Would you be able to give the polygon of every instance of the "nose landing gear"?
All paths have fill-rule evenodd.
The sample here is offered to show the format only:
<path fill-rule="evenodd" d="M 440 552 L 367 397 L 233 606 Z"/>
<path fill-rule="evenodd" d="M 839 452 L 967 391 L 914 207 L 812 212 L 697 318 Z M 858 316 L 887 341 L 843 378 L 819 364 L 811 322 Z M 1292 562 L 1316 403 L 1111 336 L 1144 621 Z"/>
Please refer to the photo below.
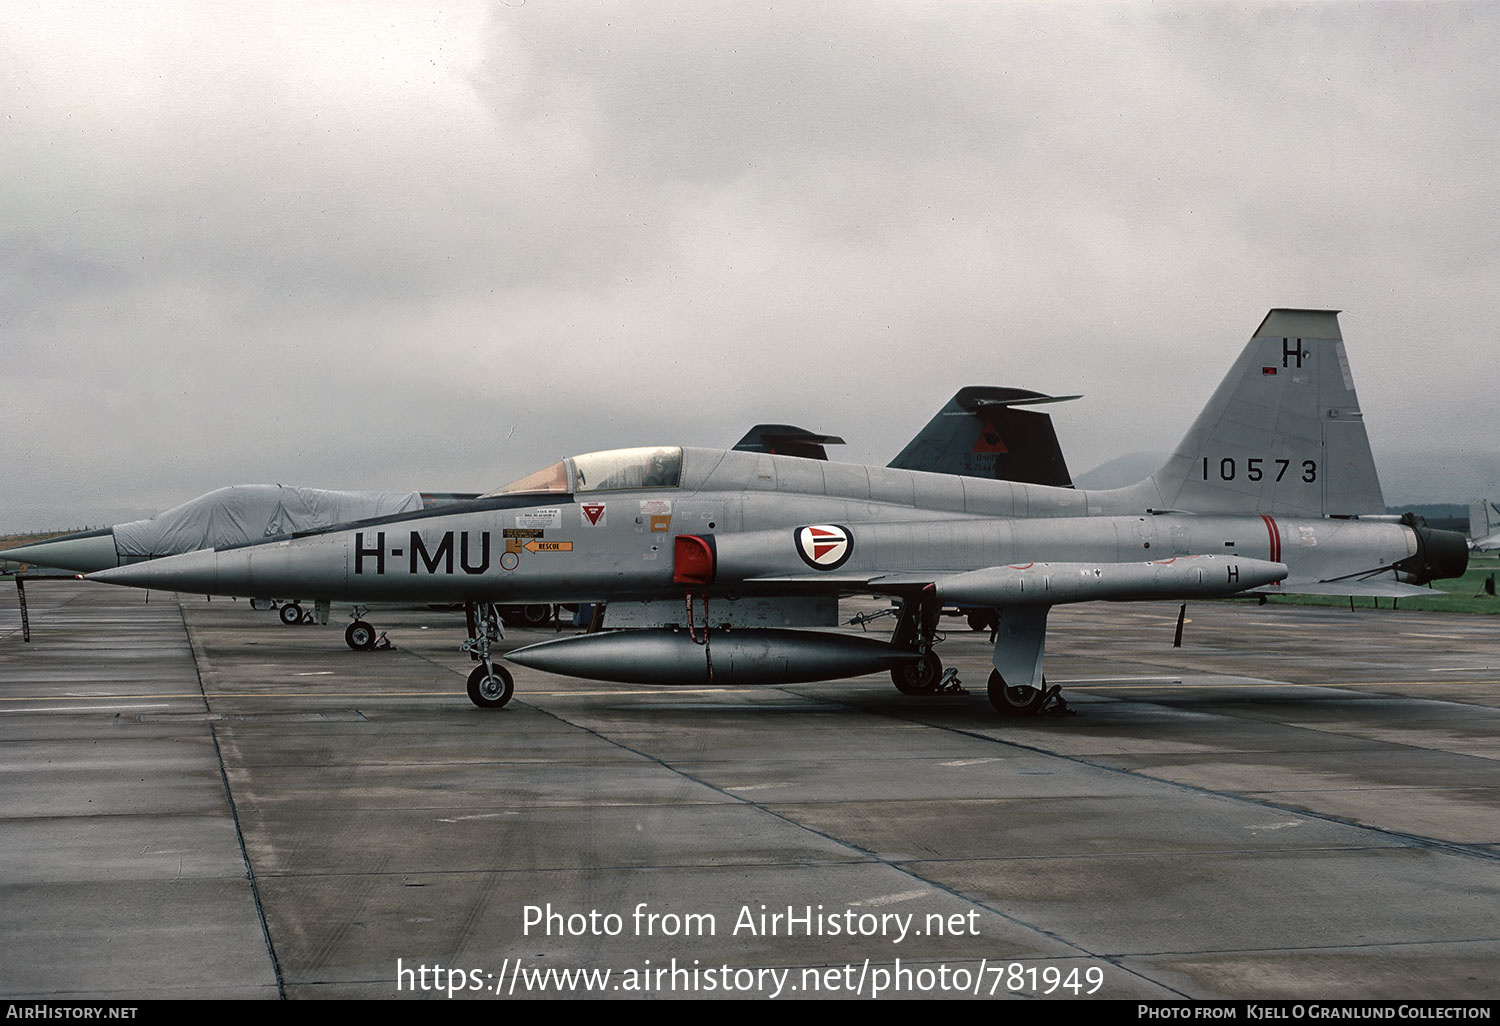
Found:
<path fill-rule="evenodd" d="M 469 636 L 459 647 L 480 663 L 471 672 L 467 680 L 467 694 L 473 704 L 484 709 L 499 709 L 509 702 L 514 692 L 513 678 L 507 669 L 491 660 L 490 643 L 504 638 L 504 626 L 498 607 L 493 603 L 468 602 L 465 606 L 466 618 Z"/>

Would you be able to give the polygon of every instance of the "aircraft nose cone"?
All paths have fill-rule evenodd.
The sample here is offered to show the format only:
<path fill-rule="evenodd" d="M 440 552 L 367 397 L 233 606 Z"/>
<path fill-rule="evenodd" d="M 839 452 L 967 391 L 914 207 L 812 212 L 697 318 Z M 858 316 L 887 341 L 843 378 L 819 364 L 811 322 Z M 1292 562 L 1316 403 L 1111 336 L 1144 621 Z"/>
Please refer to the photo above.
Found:
<path fill-rule="evenodd" d="M 0 551 L 0 558 L 39 567 L 67 570 L 84 573 L 116 567 L 119 562 L 114 536 L 110 529 L 95 531 L 71 535 Z"/>
<path fill-rule="evenodd" d="M 112 584 L 143 588 L 189 592 L 213 593 L 215 589 L 217 574 L 217 554 L 212 548 L 155 560 L 151 560 L 88 574 L 85 579 Z"/>

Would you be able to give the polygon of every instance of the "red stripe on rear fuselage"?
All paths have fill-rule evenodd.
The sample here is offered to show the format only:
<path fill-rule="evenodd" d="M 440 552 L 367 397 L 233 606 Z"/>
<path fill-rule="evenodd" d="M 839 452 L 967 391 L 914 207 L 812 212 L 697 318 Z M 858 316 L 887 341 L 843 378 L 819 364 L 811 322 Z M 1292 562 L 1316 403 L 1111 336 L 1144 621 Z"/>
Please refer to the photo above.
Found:
<path fill-rule="evenodd" d="M 1261 518 L 1267 526 L 1269 542 L 1269 561 L 1274 562 L 1281 562 L 1281 540 L 1278 527 L 1273 517 L 1262 514 Z"/>

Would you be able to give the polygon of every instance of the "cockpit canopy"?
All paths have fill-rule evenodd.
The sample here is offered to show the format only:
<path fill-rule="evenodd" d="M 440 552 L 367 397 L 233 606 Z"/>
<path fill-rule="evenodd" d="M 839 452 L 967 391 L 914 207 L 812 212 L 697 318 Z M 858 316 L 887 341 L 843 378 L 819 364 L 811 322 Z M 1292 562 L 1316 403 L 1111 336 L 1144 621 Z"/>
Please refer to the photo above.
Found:
<path fill-rule="evenodd" d="M 679 487 L 682 468 L 682 449 L 678 447 L 643 447 L 598 452 L 572 457 L 516 480 L 488 494 L 492 496 L 521 493 L 574 493 Z"/>

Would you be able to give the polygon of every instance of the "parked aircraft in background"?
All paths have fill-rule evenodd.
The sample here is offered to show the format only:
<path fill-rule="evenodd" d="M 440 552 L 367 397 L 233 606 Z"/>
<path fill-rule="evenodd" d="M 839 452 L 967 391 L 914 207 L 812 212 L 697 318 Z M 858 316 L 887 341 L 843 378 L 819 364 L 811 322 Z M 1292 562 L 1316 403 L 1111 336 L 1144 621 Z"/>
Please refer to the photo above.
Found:
<path fill-rule="evenodd" d="M 1073 484 L 1049 415 L 1018 407 L 1064 402 L 1081 396 L 1051 396 L 1022 388 L 991 386 L 965 386 L 956 393 L 887 466 L 896 468 L 1065 487 Z M 733 447 L 737 450 L 827 460 L 826 444 L 844 444 L 842 437 L 818 435 L 792 425 L 757 425 Z"/>
<path fill-rule="evenodd" d="M 1470 544 L 1473 549 L 1484 551 L 1500 549 L 1500 507 L 1493 500 L 1481 499 L 1470 503 Z"/>
<path fill-rule="evenodd" d="M 374 491 L 340 491 L 273 485 L 237 485 L 214 490 L 151 518 L 63 536 L 0 551 L 5 559 L 84 573 L 207 548 L 223 548 L 364 519 L 423 510 L 452 501 L 474 498 L 476 494 Z"/>
<path fill-rule="evenodd" d="M 888 466 L 895 468 L 928 471 L 1068 488 L 1074 486 L 1048 414 L 1019 409 L 1018 407 L 1054 403 L 1080 398 L 1076 395 L 1055 397 L 1024 389 L 1004 387 L 970 386 L 961 389 Z"/>
<path fill-rule="evenodd" d="M 372 518 L 414 512 L 473 497 L 476 493 L 362 491 L 332 490 L 254 483 L 219 488 L 150 518 L 57 537 L 0 551 L 0 558 L 25 564 L 85 573 L 205 549 L 221 549 Z M 301 624 L 306 616 L 296 598 L 282 603 L 261 596 L 247 596 L 278 608 L 282 623 Z M 320 603 L 320 620 L 327 621 L 326 603 Z"/>
<path fill-rule="evenodd" d="M 788 683 L 888 670 L 903 693 L 931 692 L 942 678 L 933 624 L 946 601 L 1001 609 L 988 686 L 990 701 L 1002 714 L 1035 713 L 1057 698 L 1043 676 L 1045 624 L 1052 605 L 1086 600 L 1179 599 L 1349 584 L 1400 596 L 1424 582 L 1461 575 L 1468 561 L 1464 536 L 1385 516 L 1361 517 L 1384 506 L 1335 311 L 1272 310 L 1162 470 L 1131 487 L 1094 491 L 810 460 L 773 454 L 672 447 L 619 450 L 571 457 L 466 503 L 222 551 L 207 550 L 92 574 L 91 579 L 132 586 L 226 595 L 317 593 L 351 601 L 465 601 L 471 610 L 469 696 L 479 706 L 502 707 L 514 693 L 511 674 L 490 656 L 498 625 L 494 603 L 608 601 L 604 625 L 636 628 L 552 640 L 510 651 L 505 658 L 520 665 L 597 679 L 667 683 Z M 890 641 L 789 629 L 834 624 L 842 594 L 889 595 L 902 609 Z"/>

